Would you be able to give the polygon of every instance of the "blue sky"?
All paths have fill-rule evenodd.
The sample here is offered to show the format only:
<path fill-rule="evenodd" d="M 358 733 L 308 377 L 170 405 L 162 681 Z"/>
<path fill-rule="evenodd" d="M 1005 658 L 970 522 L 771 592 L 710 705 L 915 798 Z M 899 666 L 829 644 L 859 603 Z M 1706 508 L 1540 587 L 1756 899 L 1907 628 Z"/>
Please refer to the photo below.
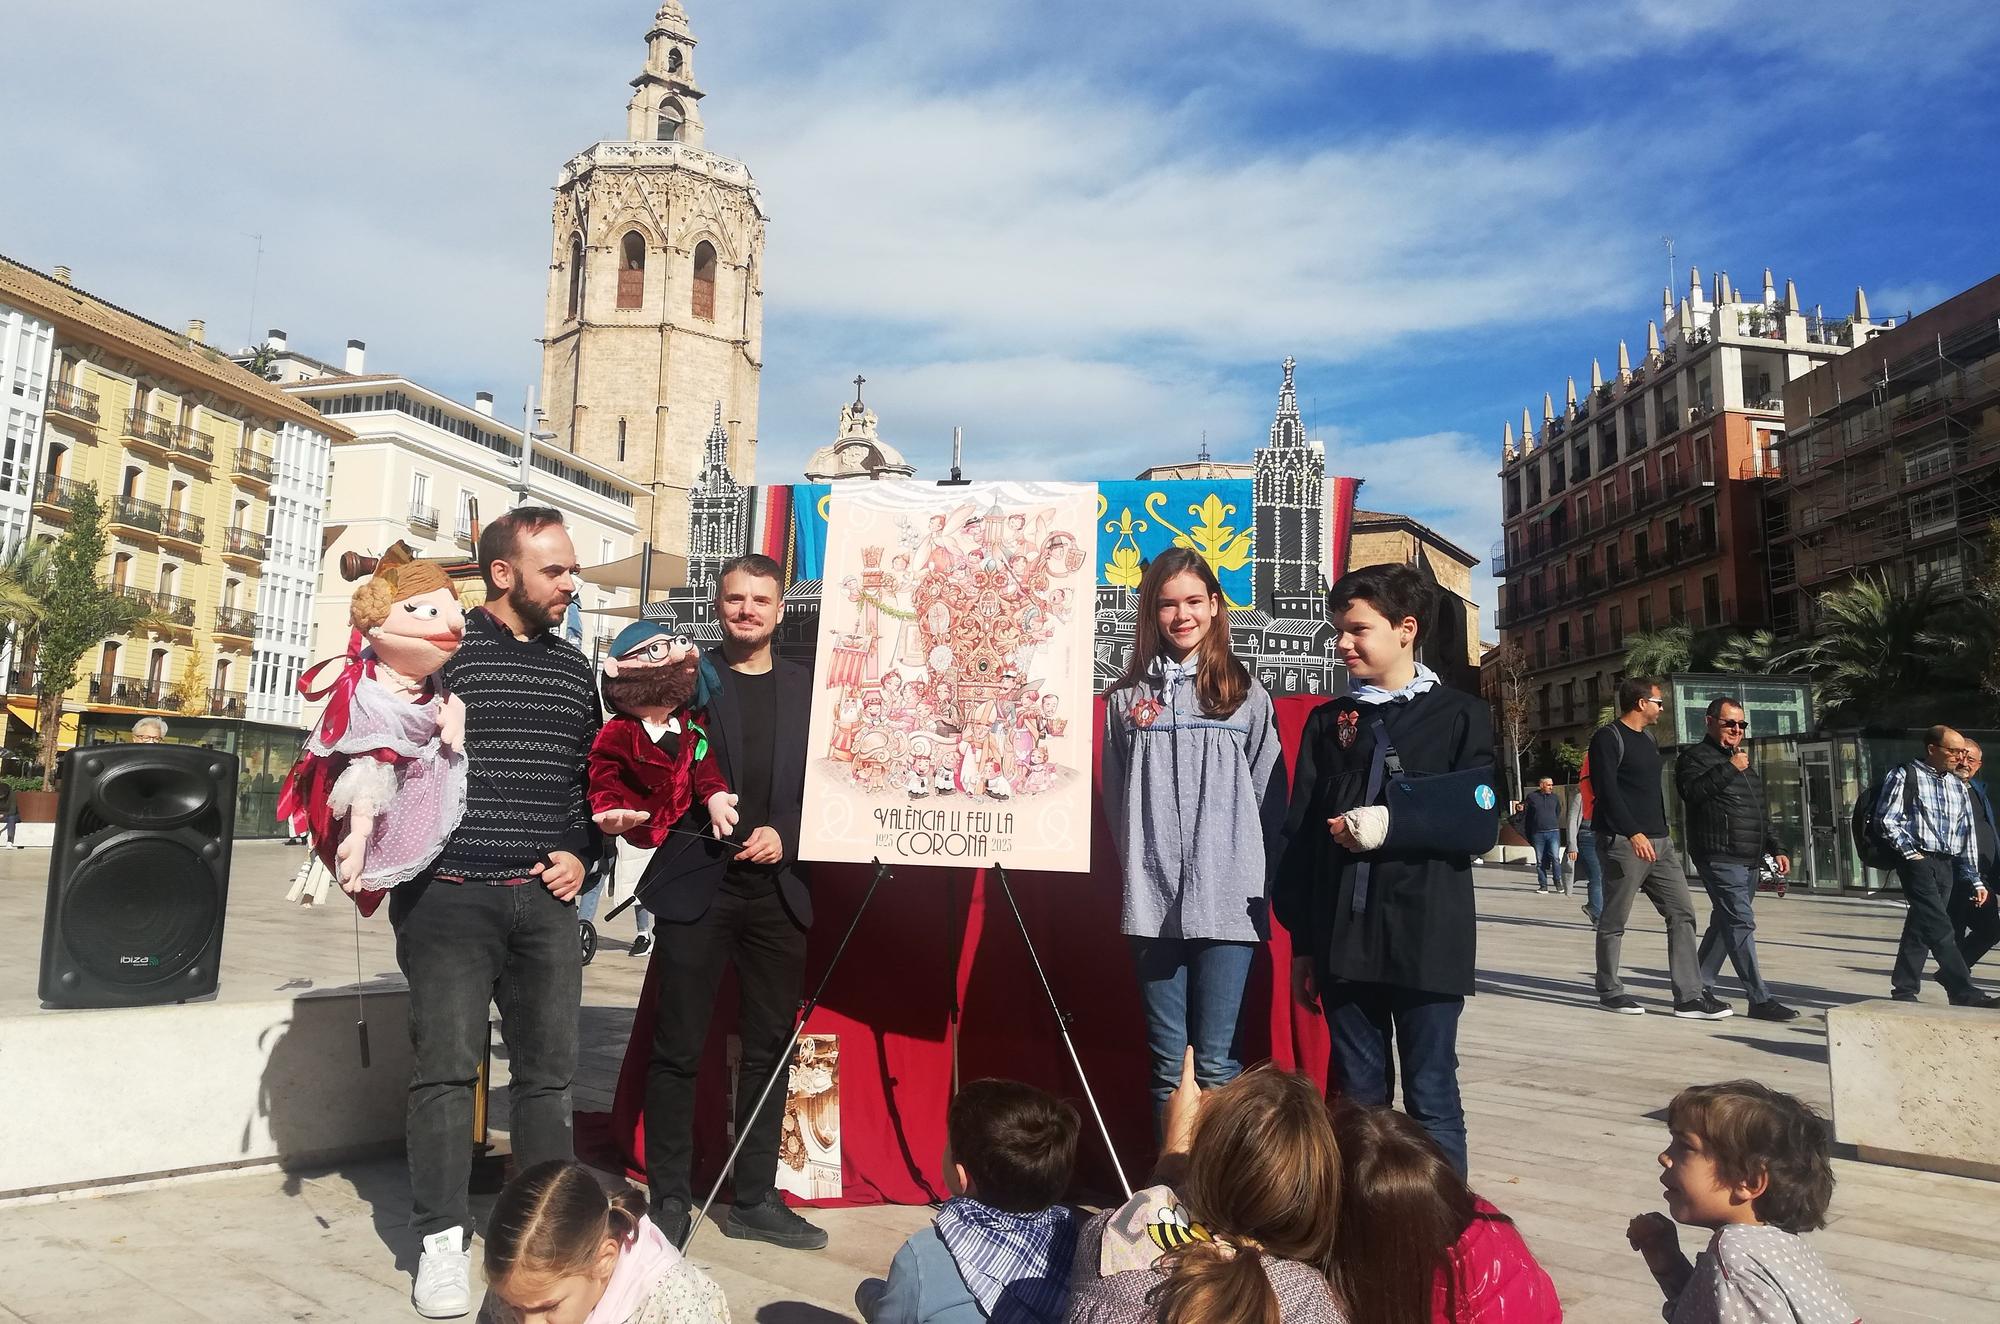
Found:
<path fill-rule="evenodd" d="M 710 147 L 750 165 L 770 211 L 759 480 L 793 479 L 862 372 L 886 437 L 935 474 L 962 424 L 972 473 L 1115 478 L 1198 449 L 1243 458 L 1267 431 L 1283 357 L 1298 357 L 1301 401 L 1335 471 L 1364 477 L 1363 505 L 1418 515 L 1481 556 L 1496 536 L 1499 425 L 1643 335 L 1668 270 L 1661 236 L 1674 235 L 1682 281 L 1689 263 L 1753 286 L 1767 264 L 1811 302 L 1844 312 L 1862 283 L 1877 314 L 1920 308 L 1993 274 L 2000 249 L 2000 106 L 1988 73 L 2000 48 L 2000 7 L 1978 0 L 1899 5 L 1712 0 L 1272 0 L 951 4 L 910 0 L 688 0 Z M 199 315 L 218 344 L 283 325 L 300 348 L 332 356 L 350 335 L 369 342 L 371 368 L 404 371 L 463 398 L 487 388 L 512 412 L 537 374 L 551 184 L 563 158 L 617 135 L 654 6 L 644 0 L 8 1 L 4 26 L 12 54 L 0 170 L 0 251 L 41 268 L 70 264 L 80 285 L 172 326 Z M 252 310 L 253 233 L 265 247 Z"/>

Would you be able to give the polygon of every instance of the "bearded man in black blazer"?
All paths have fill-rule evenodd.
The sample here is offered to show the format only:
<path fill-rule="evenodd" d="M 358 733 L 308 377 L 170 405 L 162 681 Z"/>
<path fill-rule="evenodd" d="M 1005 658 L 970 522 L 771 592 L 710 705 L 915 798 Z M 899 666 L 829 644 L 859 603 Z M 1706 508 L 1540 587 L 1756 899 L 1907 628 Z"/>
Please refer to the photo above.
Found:
<path fill-rule="evenodd" d="M 636 889 L 641 901 L 656 917 L 657 1012 L 646 1096 L 646 1160 L 653 1219 L 677 1246 L 686 1239 L 694 1209 L 690 1180 L 696 1078 L 724 965 L 734 963 L 739 980 L 741 1056 L 736 1123 L 745 1140 L 734 1170 L 734 1204 L 719 1226 L 725 1234 L 800 1250 L 825 1247 L 826 1233 L 789 1209 L 774 1187 L 784 1107 L 776 1091 L 747 1129 L 748 1113 L 790 1039 L 802 988 L 812 899 L 798 853 L 812 680 L 809 668 L 774 657 L 770 643 L 783 614 L 782 572 L 774 560 L 754 553 L 727 562 L 717 580 L 715 606 L 723 642 L 707 656 L 720 681 L 701 722 L 725 779 L 738 798 L 739 825 L 726 843 L 705 836 L 705 809 L 698 806 L 653 857 Z"/>

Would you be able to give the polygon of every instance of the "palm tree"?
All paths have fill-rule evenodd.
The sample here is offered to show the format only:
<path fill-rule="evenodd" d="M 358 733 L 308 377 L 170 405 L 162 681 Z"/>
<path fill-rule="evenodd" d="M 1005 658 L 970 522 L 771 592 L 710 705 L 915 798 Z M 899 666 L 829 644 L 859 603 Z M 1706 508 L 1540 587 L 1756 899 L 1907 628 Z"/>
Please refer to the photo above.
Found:
<path fill-rule="evenodd" d="M 1691 626 L 1684 624 L 1672 624 L 1656 630 L 1637 633 L 1627 638 L 1628 649 L 1624 669 L 1627 676 L 1661 676 L 1689 670 L 1693 661 L 1694 645 L 1694 632 Z"/>
<path fill-rule="evenodd" d="M 1763 675 L 1783 674 L 1786 670 L 1785 659 L 1797 650 L 1781 642 L 1771 629 L 1759 629 L 1747 634 L 1733 633 L 1721 641 L 1714 654 L 1713 663 L 1717 670 L 1732 673 Z"/>
<path fill-rule="evenodd" d="M 1818 633 L 1811 642 L 1779 658 L 1780 664 L 1810 673 L 1819 681 L 1826 711 L 1862 721 L 1904 701 L 1929 699 L 1939 691 L 1965 689 L 1965 682 L 1954 663 L 1955 641 L 1976 632 L 1965 628 L 1977 614 L 1950 590 L 1928 576 L 1906 592 L 1895 589 L 1886 574 L 1863 575 L 1848 585 L 1820 595 Z"/>

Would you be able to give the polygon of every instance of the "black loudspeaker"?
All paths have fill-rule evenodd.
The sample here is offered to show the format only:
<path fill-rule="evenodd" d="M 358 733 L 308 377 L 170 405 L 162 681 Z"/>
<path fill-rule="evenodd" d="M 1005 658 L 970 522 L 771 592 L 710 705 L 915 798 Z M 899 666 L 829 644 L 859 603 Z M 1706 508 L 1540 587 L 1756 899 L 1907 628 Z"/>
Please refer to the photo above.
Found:
<path fill-rule="evenodd" d="M 231 854 L 237 775 L 236 755 L 191 746 L 135 743 L 78 748 L 59 759 L 61 794 L 53 842 L 39 978 L 39 996 L 46 1007 L 107 1007 L 170 1003 L 213 994 L 217 987 Z"/>

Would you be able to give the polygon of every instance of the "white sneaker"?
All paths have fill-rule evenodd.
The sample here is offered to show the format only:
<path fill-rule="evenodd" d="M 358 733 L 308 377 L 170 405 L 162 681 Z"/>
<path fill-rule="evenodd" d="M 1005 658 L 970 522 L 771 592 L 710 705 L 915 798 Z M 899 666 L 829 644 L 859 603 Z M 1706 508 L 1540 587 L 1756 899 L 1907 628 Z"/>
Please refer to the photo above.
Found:
<path fill-rule="evenodd" d="M 465 1247 L 465 1228 L 453 1227 L 424 1238 L 421 1258 L 412 1293 L 412 1305 L 421 1316 L 434 1319 L 463 1317 L 470 1312 L 469 1255 Z"/>

